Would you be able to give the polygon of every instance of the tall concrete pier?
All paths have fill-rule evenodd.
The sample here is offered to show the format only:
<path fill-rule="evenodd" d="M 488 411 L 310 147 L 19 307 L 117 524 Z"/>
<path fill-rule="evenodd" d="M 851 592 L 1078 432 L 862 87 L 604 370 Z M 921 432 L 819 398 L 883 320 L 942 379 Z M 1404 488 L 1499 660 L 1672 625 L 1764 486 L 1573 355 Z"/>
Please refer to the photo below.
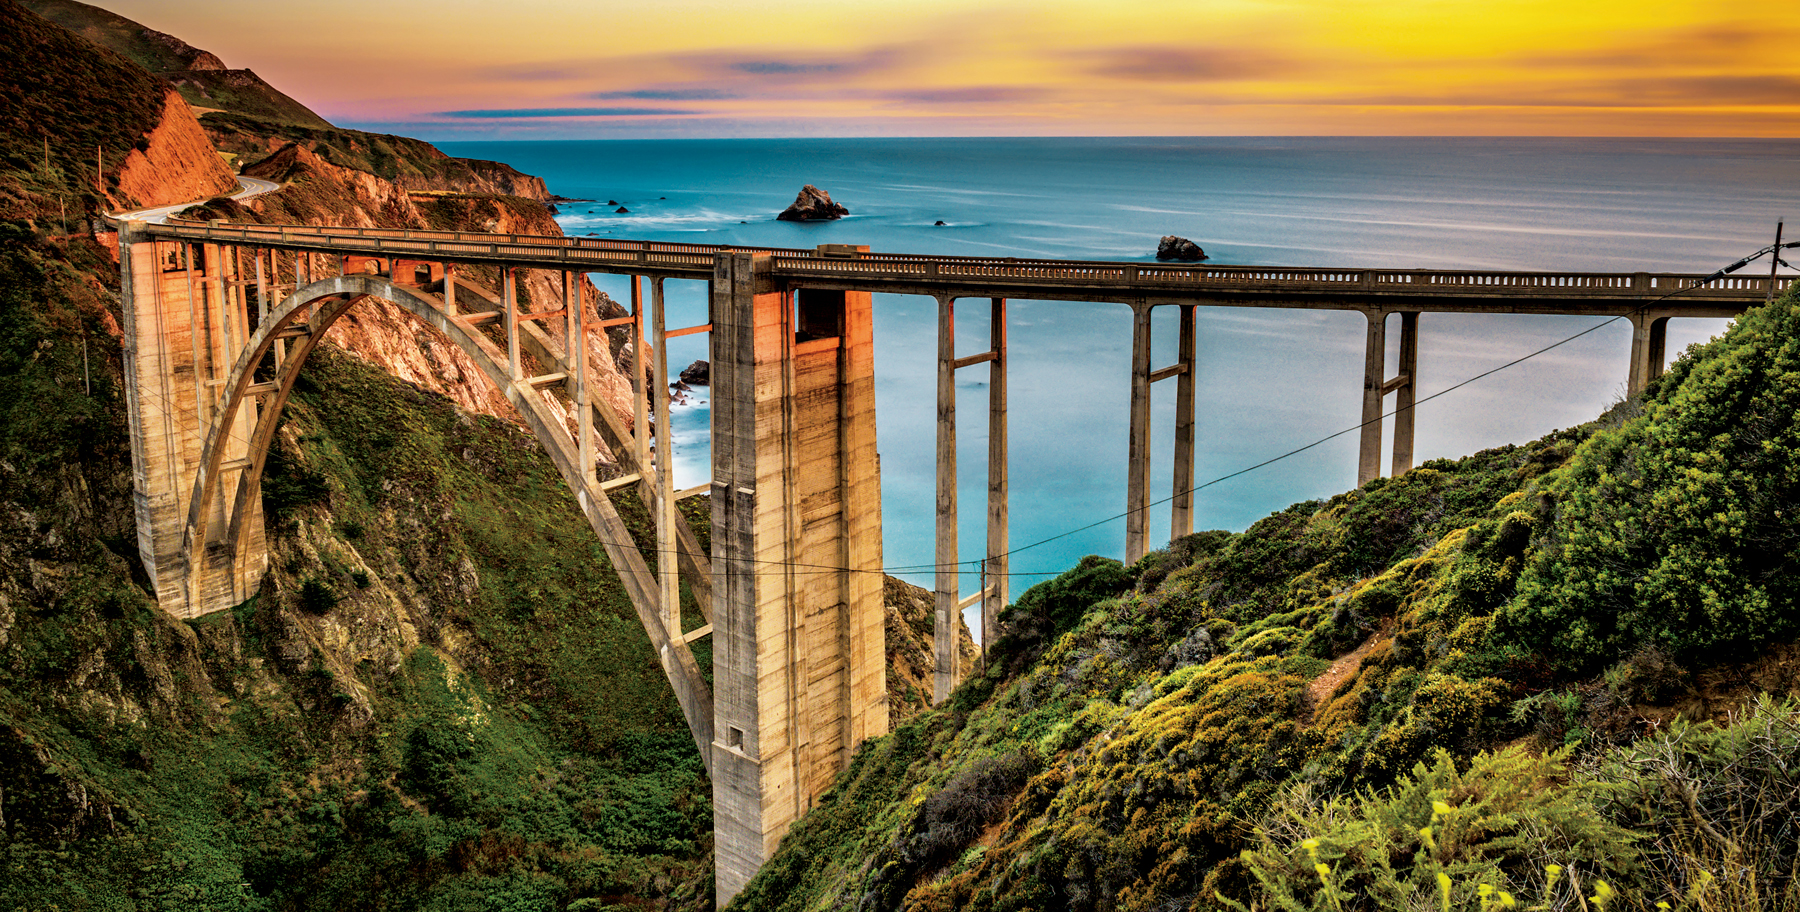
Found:
<path fill-rule="evenodd" d="M 1634 331 L 1627 389 L 1635 395 L 1660 371 L 1668 318 L 1729 316 L 1763 300 L 1776 280 L 1636 273 L 1543 273 L 1158 265 L 871 254 L 866 248 L 827 244 L 815 250 L 757 250 L 620 240 L 300 226 L 128 224 L 121 229 L 127 379 L 140 550 L 163 609 L 186 619 L 233 607 L 256 593 L 267 566 L 259 481 L 281 410 L 307 357 L 338 317 L 372 297 L 389 301 L 445 335 L 501 390 L 556 465 L 619 576 L 713 780 L 718 903 L 735 896 L 840 772 L 859 743 L 888 731 L 879 470 L 875 422 L 872 292 L 933 296 L 938 304 L 936 702 L 947 698 L 965 672 L 954 663 L 960 611 L 981 601 L 985 641 L 1008 597 L 1007 300 L 1076 300 L 1128 310 L 1132 335 L 1124 554 L 1133 562 L 1150 550 L 1152 384 L 1176 379 L 1171 530 L 1178 536 L 1193 528 L 1199 306 L 1353 310 L 1367 315 L 1359 480 L 1381 473 L 1384 414 L 1396 422 L 1390 471 L 1412 467 L 1422 313 L 1557 313 L 1629 318 Z M 712 553 L 702 553 L 677 509 L 668 450 L 649 443 L 669 440 L 667 339 L 695 332 L 712 334 Z M 957 547 L 955 371 L 982 366 L 989 382 L 985 572 L 974 595 L 958 591 L 967 566 Z M 634 414 L 618 415 L 593 389 L 588 339 L 610 328 L 628 333 Z M 669 278 L 709 282 L 710 319 L 700 326 L 666 327 L 663 288 Z M 582 303 L 578 275 L 593 272 L 630 276 L 629 314 L 601 319 Z M 989 349 L 957 356 L 955 302 L 988 299 Z M 656 521 L 654 572 L 612 503 L 634 493 Z M 1152 309 L 1180 307 L 1176 364 L 1152 365 Z M 517 269 L 559 271 L 562 300 L 520 306 Z M 605 441 L 623 475 L 603 482 L 596 477 L 597 441 Z M 713 680 L 707 682 L 690 645 L 713 637 Z M 1399 363 L 1389 376 L 1385 334 L 1398 314 Z M 475 266 L 498 278 L 497 289 L 474 285 Z M 681 610 L 683 581 L 699 617 Z"/>
<path fill-rule="evenodd" d="M 782 836 L 845 767 L 855 746 L 888 730 L 878 459 L 876 441 L 871 298 L 867 292 L 786 288 L 773 279 L 767 254 L 733 253 L 719 257 L 713 284 L 712 351 L 714 590 L 721 598 L 714 631 L 714 784 L 716 884 L 720 904 L 736 894 L 774 851 Z"/>
<path fill-rule="evenodd" d="M 131 422 L 134 494 L 140 553 L 164 609 L 181 616 L 195 616 L 197 606 L 232 606 L 254 595 L 268 566 L 260 496 L 205 503 L 207 536 L 197 543 L 188 540 L 196 477 L 210 470 L 221 487 L 236 491 L 251 463 L 250 437 L 257 401 L 223 402 L 217 393 L 231 373 L 255 325 L 238 270 L 238 248 L 204 243 L 160 243 L 130 230 L 121 233 L 126 389 Z M 208 434 L 223 421 L 227 409 L 233 411 L 233 432 L 222 437 L 216 460 L 207 466 Z"/>

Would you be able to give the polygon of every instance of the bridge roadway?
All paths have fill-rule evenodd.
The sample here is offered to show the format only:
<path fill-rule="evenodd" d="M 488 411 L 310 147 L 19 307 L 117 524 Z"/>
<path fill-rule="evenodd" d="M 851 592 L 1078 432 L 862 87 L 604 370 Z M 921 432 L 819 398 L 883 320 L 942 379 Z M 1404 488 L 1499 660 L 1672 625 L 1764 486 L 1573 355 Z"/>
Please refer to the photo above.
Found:
<path fill-rule="evenodd" d="M 917 295 L 1106 302 L 1171 304 L 1353 310 L 1381 307 L 1398 312 L 1622 315 L 1672 291 L 1689 289 L 1704 276 L 1698 274 L 1486 271 L 1244 266 L 936 256 L 868 252 L 866 248 L 829 244 L 810 249 L 681 244 L 601 238 L 504 235 L 395 229 L 188 223 L 156 227 L 156 236 L 302 251 L 639 275 L 648 277 L 711 280 L 716 256 L 730 252 L 770 255 L 774 276 L 819 287 Z M 1684 293 L 1682 301 L 1662 308 L 1674 316 L 1730 316 L 1765 295 L 1767 278 L 1727 277 Z"/>
<path fill-rule="evenodd" d="M 1367 316 L 1359 482 L 1380 474 L 1385 397 L 1395 396 L 1391 472 L 1411 469 L 1420 313 L 1582 314 L 1628 318 L 1634 329 L 1627 390 L 1636 395 L 1663 367 L 1664 328 L 1671 317 L 1730 317 L 1773 294 L 1774 280 L 1667 273 L 1522 272 L 1191 265 L 899 255 L 839 244 L 803 250 L 362 228 L 129 222 L 120 230 L 140 547 L 164 608 L 187 618 L 229 607 L 256 590 L 267 562 L 258 489 L 274 422 L 304 359 L 337 316 L 366 298 L 387 298 L 447 335 L 502 389 L 549 451 L 602 541 L 659 655 L 713 779 L 718 901 L 736 893 L 865 739 L 887 731 L 881 592 L 880 498 L 874 426 L 872 293 L 931 295 L 938 305 L 937 562 L 934 700 L 944 700 L 959 678 L 953 639 L 961 610 L 979 600 L 985 640 L 1008 595 L 1007 299 L 1066 300 L 1129 305 L 1133 315 L 1125 557 L 1134 562 L 1149 550 L 1150 386 L 1175 379 L 1173 536 L 1192 531 L 1197 306 L 1358 310 Z M 700 330 L 712 334 L 713 553 L 702 555 L 672 505 L 679 496 L 648 442 L 668 433 L 666 338 Z M 989 378 L 986 575 L 975 594 L 961 597 L 957 540 L 956 371 L 986 364 Z M 616 416 L 588 385 L 587 333 L 622 325 L 631 336 L 636 415 Z M 657 551 L 680 556 L 651 569 L 609 503 L 618 488 L 633 486 L 657 521 Z M 632 276 L 629 317 L 597 320 L 580 303 L 578 275 L 593 272 Z M 663 324 L 663 281 L 708 281 L 709 323 L 675 330 Z M 989 349 L 959 357 L 954 346 L 956 301 L 989 298 Z M 516 269 L 561 272 L 561 309 L 520 310 Z M 1158 369 L 1151 364 L 1151 310 L 1179 306 L 1178 362 Z M 626 477 L 606 483 L 595 479 L 594 439 L 607 441 Z M 707 624 L 685 631 L 677 597 L 676 564 Z M 688 643 L 712 636 L 714 682 L 701 678 Z M 457 268 L 497 266 L 501 288 L 485 292 Z M 1399 315 L 1399 364 L 1389 377 L 1385 336 L 1391 316 Z M 577 406 L 575 424 L 542 400 L 547 391 Z M 640 288 L 647 277 L 653 293 L 648 312 Z"/>

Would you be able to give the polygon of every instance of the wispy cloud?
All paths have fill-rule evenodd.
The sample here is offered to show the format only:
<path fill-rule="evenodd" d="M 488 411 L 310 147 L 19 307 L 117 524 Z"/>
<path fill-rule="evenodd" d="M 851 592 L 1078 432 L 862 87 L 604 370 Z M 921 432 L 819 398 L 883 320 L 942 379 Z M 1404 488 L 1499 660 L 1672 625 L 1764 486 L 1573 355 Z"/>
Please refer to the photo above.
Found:
<path fill-rule="evenodd" d="M 586 95 L 587 98 L 598 100 L 621 99 L 675 101 L 720 100 L 739 98 L 737 94 L 709 88 L 687 88 L 683 89 L 644 89 L 597 92 Z"/>
<path fill-rule="evenodd" d="M 835 63 L 801 63 L 781 61 L 756 60 L 732 62 L 727 66 L 731 69 L 743 73 L 758 75 L 784 75 L 828 73 L 839 71 L 842 65 Z"/>
<path fill-rule="evenodd" d="M 609 107 L 565 107 L 561 108 L 482 109 L 437 112 L 439 116 L 463 119 L 521 119 L 544 118 L 666 116 L 692 115 L 703 112 L 688 109 L 670 108 Z"/>
<path fill-rule="evenodd" d="M 1036 102 L 1052 97 L 1054 93 L 1042 87 L 997 85 L 999 86 L 976 86 L 949 88 L 928 88 L 903 90 L 887 93 L 887 97 L 897 101 L 927 104 L 1014 103 Z"/>
<path fill-rule="evenodd" d="M 1294 74 L 1303 68 L 1298 64 L 1267 52 L 1232 48 L 1204 47 L 1137 46 L 1110 48 L 1092 53 L 1096 60 L 1089 70 L 1093 74 L 1120 79 L 1156 82 L 1209 82 Z"/>

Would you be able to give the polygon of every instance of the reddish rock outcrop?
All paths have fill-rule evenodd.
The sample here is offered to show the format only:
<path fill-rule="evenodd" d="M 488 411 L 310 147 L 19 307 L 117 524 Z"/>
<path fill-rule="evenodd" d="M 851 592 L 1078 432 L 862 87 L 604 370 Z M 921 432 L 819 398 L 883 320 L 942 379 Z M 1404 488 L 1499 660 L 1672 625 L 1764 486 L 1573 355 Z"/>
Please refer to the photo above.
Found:
<path fill-rule="evenodd" d="M 252 200 L 249 207 L 270 222 L 359 227 L 429 227 L 451 223 L 467 230 L 516 235 L 561 236 L 561 229 L 545 207 L 498 197 L 414 199 L 401 184 L 364 171 L 334 165 L 298 143 L 288 143 L 267 158 L 243 169 L 250 176 L 290 184 L 288 189 Z M 446 338 L 396 306 L 374 300 L 350 310 L 334 324 L 326 339 L 407 381 L 442 394 L 468 410 L 516 422 L 518 413 L 467 356 Z M 620 414 L 631 414 L 630 352 L 609 335 L 596 332 L 589 342 L 590 363 L 597 368 L 590 382 Z M 544 309 L 561 300 L 560 275 L 548 270 L 520 270 L 518 284 L 521 303 L 529 309 Z M 584 278 L 580 283 L 583 304 L 598 317 L 616 317 L 624 312 Z M 495 291 L 493 278 L 465 272 L 462 282 Z M 544 329 L 559 347 L 563 338 L 560 321 L 549 321 Z M 576 416 L 547 389 L 540 394 L 572 419 Z M 464 310 L 480 306 L 464 301 Z"/>
<path fill-rule="evenodd" d="M 161 122 L 117 166 L 118 192 L 109 202 L 117 210 L 170 204 L 206 198 L 236 191 L 238 184 L 187 105 L 176 92 L 171 91 L 166 94 Z"/>

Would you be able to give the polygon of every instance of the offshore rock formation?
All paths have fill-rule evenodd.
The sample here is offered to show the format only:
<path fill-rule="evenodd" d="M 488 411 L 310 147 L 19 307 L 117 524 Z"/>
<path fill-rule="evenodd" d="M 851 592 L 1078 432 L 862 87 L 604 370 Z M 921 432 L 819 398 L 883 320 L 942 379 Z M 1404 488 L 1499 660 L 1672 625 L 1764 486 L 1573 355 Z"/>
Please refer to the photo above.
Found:
<path fill-rule="evenodd" d="M 1189 239 L 1177 236 L 1163 236 L 1160 240 L 1156 254 L 1157 260 L 1169 260 L 1191 262 L 1196 262 L 1208 259 L 1202 248 Z"/>
<path fill-rule="evenodd" d="M 777 216 L 778 220 L 795 221 L 810 221 L 835 220 L 850 214 L 848 209 L 832 201 L 828 192 L 822 190 L 811 184 L 803 185 L 794 203 Z"/>

